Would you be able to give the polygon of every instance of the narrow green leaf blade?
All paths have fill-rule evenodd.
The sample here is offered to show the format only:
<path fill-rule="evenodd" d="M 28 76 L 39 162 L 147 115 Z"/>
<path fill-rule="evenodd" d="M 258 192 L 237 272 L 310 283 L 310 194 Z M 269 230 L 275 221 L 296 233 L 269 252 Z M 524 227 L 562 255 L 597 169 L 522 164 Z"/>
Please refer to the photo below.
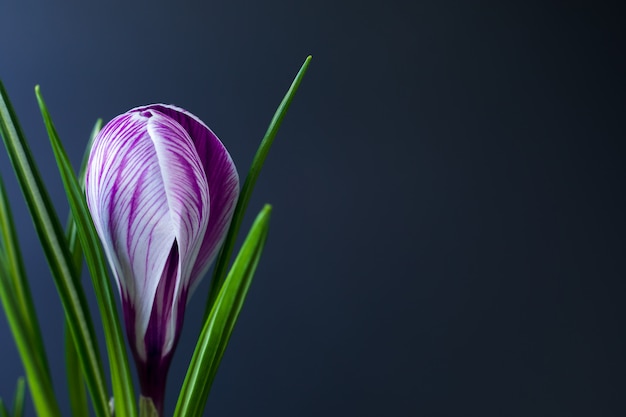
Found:
<path fill-rule="evenodd" d="M 80 366 L 79 357 L 67 323 L 65 325 L 65 348 L 66 368 L 68 391 L 70 403 L 70 407 L 73 417 L 89 416 L 89 409 L 87 397 L 87 393 L 83 376 Z"/>
<path fill-rule="evenodd" d="M 0 177 L 0 241 L 2 245 L 4 259 L 7 267 L 12 273 L 12 275 L 15 279 L 14 283 L 17 301 L 22 307 L 24 314 L 29 314 L 33 305 L 31 296 L 27 281 L 23 281 L 19 278 L 26 276 L 25 270 L 17 237 L 5 187 Z"/>
<path fill-rule="evenodd" d="M 0 417 L 11 417 L 1 397 L 0 400 Z"/>
<path fill-rule="evenodd" d="M 71 332 L 76 344 L 86 382 L 89 388 L 93 403 L 93 407 L 98 417 L 109 417 L 108 396 L 106 388 L 104 373 L 91 318 L 84 293 L 81 288 L 74 285 L 76 281 L 68 248 L 62 228 L 37 168 L 3 84 L 0 81 L 0 132 L 24 196 L 51 270 Z"/>
<path fill-rule="evenodd" d="M 36 86 L 36 95 L 60 172 L 83 250 L 92 279 L 104 330 L 106 344 L 108 353 L 115 404 L 115 411 L 116 417 L 135 417 L 137 413 L 134 392 L 123 335 L 100 242 L 87 207 L 83 192 L 71 166 L 69 159 L 61 143 L 38 86 Z"/>
<path fill-rule="evenodd" d="M 69 331 L 68 323 L 65 323 L 65 350 L 67 381 L 70 404 L 73 416 L 78 417 L 87 416 L 89 413 L 87 392 L 85 388 L 84 379 L 81 372 L 79 359 L 74 342 Z M 83 253 L 79 240 L 75 222 L 70 211 L 67 222 L 66 231 L 67 241 L 76 273 L 77 281 L 74 283 L 78 286 L 82 286 L 82 282 L 80 278 L 82 271 Z M 88 158 L 94 138 L 100 130 L 102 126 L 102 119 L 98 119 L 95 124 L 90 135 L 83 157 L 79 174 L 79 181 L 82 189 L 84 189 L 85 175 Z"/>
<path fill-rule="evenodd" d="M 31 360 L 37 360 L 48 378 L 46 379 L 51 380 L 49 367 L 42 336 L 29 285 L 26 274 L 12 215 L 3 181 L 0 177 L 0 240 L 3 251 L 2 255 L 2 259 L 13 282 L 13 294 L 20 308 L 20 314 L 24 322 L 27 326 L 26 331 L 29 339 L 38 354 Z"/>
<path fill-rule="evenodd" d="M 13 405 L 13 417 L 23 417 L 24 412 L 25 398 L 25 383 L 24 378 L 20 377 L 18 380 L 15 393 Z"/>
<path fill-rule="evenodd" d="M 224 243 L 216 261 L 205 310 L 205 320 L 208 315 L 215 299 L 223 283 L 227 268 L 233 251 L 236 238 L 253 190 L 262 167 L 279 128 L 301 82 L 309 66 L 312 57 L 308 56 L 297 74 L 290 87 L 277 109 L 261 142 L 253 160 L 250 170 L 246 178 L 243 186 L 236 206 L 231 224 Z"/>
<path fill-rule="evenodd" d="M 271 210 L 271 206 L 266 205 L 258 215 L 218 295 L 202 330 L 180 393 L 174 415 L 176 417 L 201 417 L 203 410 L 214 378 L 226 345 L 229 339 L 244 301 L 262 252 L 268 232 Z"/>
<path fill-rule="evenodd" d="M 19 252 L 19 245 L 5 188 L 0 177 L 0 241 L 2 249 L 2 255 L 0 259 L 0 298 L 28 379 L 35 407 L 40 415 L 59 416 L 60 412 L 56 400 L 45 351 L 26 276 L 24 271 L 22 258 Z"/>
<path fill-rule="evenodd" d="M 73 262 L 77 269 L 77 276 L 80 277 L 81 273 L 83 257 L 82 247 L 80 245 L 75 222 L 70 210 L 66 225 L 66 236 Z M 86 168 L 88 163 L 89 155 L 93 142 L 96 136 L 101 129 L 103 123 L 102 119 L 97 119 L 92 130 L 82 159 L 78 177 L 81 190 L 84 190 Z"/>
<path fill-rule="evenodd" d="M 52 389 L 52 384 L 49 378 L 39 361 L 35 359 L 37 352 L 30 340 L 27 330 L 27 326 L 24 321 L 21 313 L 21 309 L 13 294 L 12 283 L 7 270 L 3 263 L 0 267 L 0 300 L 5 311 L 8 322 L 10 327 L 27 376 L 33 402 L 36 410 L 39 417 L 60 417 L 60 410 Z"/>

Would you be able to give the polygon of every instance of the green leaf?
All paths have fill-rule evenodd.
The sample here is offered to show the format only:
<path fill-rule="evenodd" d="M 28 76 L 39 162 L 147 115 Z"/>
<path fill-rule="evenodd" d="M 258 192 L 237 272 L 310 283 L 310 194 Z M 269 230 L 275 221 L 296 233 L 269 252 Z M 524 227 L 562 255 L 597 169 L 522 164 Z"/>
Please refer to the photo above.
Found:
<path fill-rule="evenodd" d="M 20 306 L 23 314 L 26 318 L 31 313 L 33 306 L 31 295 L 27 280 L 23 279 L 26 275 L 23 263 L 13 219 L 3 181 L 0 177 L 0 242 L 2 250 L 2 259 L 8 271 L 11 271 L 16 300 Z"/>
<path fill-rule="evenodd" d="M 27 326 L 25 330 L 31 343 L 36 350 L 37 355 L 29 360 L 37 360 L 45 373 L 48 375 L 48 380 L 51 380 L 47 358 L 39 324 L 26 274 L 12 215 L 8 201 L 8 197 L 2 180 L 0 177 L 0 243 L 2 243 L 3 255 L 2 259 L 12 280 L 13 295 L 20 307 L 20 313 L 24 322 Z"/>
<path fill-rule="evenodd" d="M 218 367 L 244 301 L 263 249 L 269 228 L 271 206 L 266 205 L 258 215 L 225 281 L 205 322 L 197 344 L 178 399 L 174 417 L 200 417 L 203 412 L 213 380 L 216 374 Z"/>
<path fill-rule="evenodd" d="M 137 415 L 134 392 L 123 335 L 107 271 L 106 263 L 98 237 L 86 204 L 85 198 L 66 153 L 60 141 L 38 86 L 35 90 L 39 105 L 47 130 L 78 232 L 80 241 L 91 276 L 102 321 L 109 360 L 115 405 L 115 417 L 133 417 Z"/>
<path fill-rule="evenodd" d="M 47 363 L 45 352 L 35 313 L 33 308 L 27 281 L 22 269 L 16 266 L 22 264 L 19 248 L 6 193 L 3 184 L 0 178 L 0 240 L 3 244 L 4 253 L 7 257 L 2 257 L 0 264 L 0 298 L 29 382 L 35 408 L 40 416 L 60 417 L 60 411 L 54 394 L 52 381 Z M 11 263 L 7 258 L 12 258 Z"/>
<path fill-rule="evenodd" d="M 52 384 L 45 370 L 41 367 L 41 363 L 35 358 L 38 353 L 35 347 L 30 341 L 26 325 L 21 314 L 20 307 L 13 295 L 11 280 L 9 274 L 4 265 L 0 265 L 0 299 L 4 308 L 14 339 L 21 357 L 26 374 L 28 378 L 29 385 L 35 408 L 39 417 L 60 417 L 61 415 L 56 399 L 52 390 Z"/>
<path fill-rule="evenodd" d="M 0 417 L 11 417 L 1 397 L 0 400 Z"/>
<path fill-rule="evenodd" d="M 37 168 L 3 84 L 0 81 L 0 131 L 32 218 L 51 270 L 72 335 L 76 345 L 85 379 L 90 392 L 95 412 L 98 417 L 109 417 L 108 398 L 103 369 L 93 325 L 84 293 L 81 287 L 75 285 L 76 279 L 71 257 L 62 228 Z"/>
<path fill-rule="evenodd" d="M 66 234 L 69 247 L 75 267 L 77 268 L 77 276 L 80 278 L 82 267 L 83 255 L 82 248 L 79 243 L 78 234 L 72 213 L 70 211 L 66 224 Z M 102 127 L 103 119 L 97 119 L 91 133 L 86 147 L 82 159 L 78 177 L 81 190 L 84 190 L 86 168 L 88 163 L 89 155 L 94 139 Z"/>
<path fill-rule="evenodd" d="M 70 404 L 70 408 L 73 416 L 78 417 L 89 415 L 89 410 L 84 380 L 80 365 L 79 357 L 69 329 L 69 324 L 65 322 L 65 342 L 66 374 Z"/>
<path fill-rule="evenodd" d="M 84 381 L 80 367 L 80 363 L 73 340 L 69 331 L 68 323 L 65 323 L 65 345 L 66 369 L 68 390 L 72 415 L 76 417 L 88 416 L 89 412 L 87 397 Z M 82 271 L 83 252 L 79 241 L 77 228 L 71 213 L 69 213 L 66 229 L 67 240 L 75 269 L 77 278 L 76 285 L 82 285 L 80 278 Z M 102 127 L 102 119 L 98 119 L 93 128 L 87 145 L 84 153 L 79 174 L 79 180 L 82 190 L 84 187 L 86 167 L 93 140 Z"/>
<path fill-rule="evenodd" d="M 246 178 L 238 200 L 230 227 L 223 245 L 216 262 L 211 282 L 205 310 L 205 320 L 211 309 L 215 299 L 223 283 L 227 268 L 233 251 L 236 238 L 253 190 L 267 155 L 284 117 L 305 74 L 311 61 L 312 57 L 308 56 L 297 74 L 290 87 L 276 111 L 254 157 L 250 170 Z"/>
<path fill-rule="evenodd" d="M 13 417 L 23 417 L 24 412 L 25 398 L 25 383 L 24 378 L 19 378 L 17 384 L 16 390 L 14 398 L 13 409 Z"/>

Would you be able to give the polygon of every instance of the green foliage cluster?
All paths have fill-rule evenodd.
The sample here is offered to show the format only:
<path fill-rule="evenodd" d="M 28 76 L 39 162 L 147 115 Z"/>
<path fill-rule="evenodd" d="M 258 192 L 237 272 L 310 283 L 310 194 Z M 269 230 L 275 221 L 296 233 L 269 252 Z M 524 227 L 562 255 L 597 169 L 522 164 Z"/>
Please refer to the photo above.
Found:
<path fill-rule="evenodd" d="M 125 343 L 103 252 L 84 198 L 84 172 L 91 143 L 102 126 L 102 120 L 96 121 L 78 176 L 74 171 L 57 133 L 39 87 L 34 89 L 71 210 L 65 230 L 52 204 L 5 88 L 0 81 L 0 132 L 43 248 L 65 315 L 65 355 L 69 397 L 72 415 L 78 417 L 89 416 L 90 405 L 97 417 L 108 417 L 112 415 L 110 400 L 112 392 L 116 417 L 151 417 L 156 413 L 150 401 L 144 398 L 137 399 L 131 377 Z M 310 55 L 305 61 L 279 106 L 258 149 L 242 188 L 230 228 L 217 260 L 207 300 L 204 324 L 180 392 L 174 417 L 198 417 L 202 415 L 211 386 L 240 311 L 264 247 L 269 228 L 271 206 L 267 205 L 259 212 L 239 252 L 227 273 L 238 232 L 257 178 L 280 125 L 310 63 Z M 0 177 L 0 299 L 22 361 L 29 390 L 37 415 L 41 417 L 61 417 L 60 410 L 32 297 L 5 188 Z M 95 334 L 95 326 L 87 303 L 81 275 L 83 258 L 88 266 L 104 333 L 112 388 L 107 387 L 104 365 Z M 0 398 L 0 417 L 23 416 L 26 388 L 25 379 L 19 379 L 11 412 Z"/>

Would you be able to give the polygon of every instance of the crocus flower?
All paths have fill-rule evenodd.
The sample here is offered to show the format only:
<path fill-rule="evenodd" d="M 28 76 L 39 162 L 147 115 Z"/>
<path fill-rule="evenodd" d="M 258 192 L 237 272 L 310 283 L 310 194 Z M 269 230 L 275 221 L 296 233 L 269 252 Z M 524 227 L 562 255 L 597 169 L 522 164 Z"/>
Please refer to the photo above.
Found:
<path fill-rule="evenodd" d="M 97 231 L 101 240 L 121 296 L 127 334 L 137 367 L 142 396 L 151 398 L 161 415 L 167 372 L 180 334 L 187 300 L 208 269 L 224 239 L 230 223 L 239 191 L 239 179 L 231 157 L 216 135 L 199 119 L 185 110 L 169 105 L 156 104 L 133 109 L 113 119 L 100 131 L 93 143 L 86 174 L 86 198 Z"/>

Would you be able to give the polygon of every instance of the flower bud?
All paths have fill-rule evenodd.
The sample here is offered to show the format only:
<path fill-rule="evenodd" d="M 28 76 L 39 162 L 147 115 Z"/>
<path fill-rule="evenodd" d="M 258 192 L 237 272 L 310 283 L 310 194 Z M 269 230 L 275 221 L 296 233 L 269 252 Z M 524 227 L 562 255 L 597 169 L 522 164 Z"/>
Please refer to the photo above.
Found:
<path fill-rule="evenodd" d="M 232 159 L 216 135 L 198 118 L 182 109 L 169 105 L 156 104 L 133 109 L 111 120 L 95 138 L 89 158 L 85 183 L 87 203 L 121 296 L 127 334 L 137 367 L 142 395 L 152 399 L 161 415 L 168 368 L 181 331 L 187 300 L 207 271 L 226 235 L 239 193 L 239 178 Z"/>

